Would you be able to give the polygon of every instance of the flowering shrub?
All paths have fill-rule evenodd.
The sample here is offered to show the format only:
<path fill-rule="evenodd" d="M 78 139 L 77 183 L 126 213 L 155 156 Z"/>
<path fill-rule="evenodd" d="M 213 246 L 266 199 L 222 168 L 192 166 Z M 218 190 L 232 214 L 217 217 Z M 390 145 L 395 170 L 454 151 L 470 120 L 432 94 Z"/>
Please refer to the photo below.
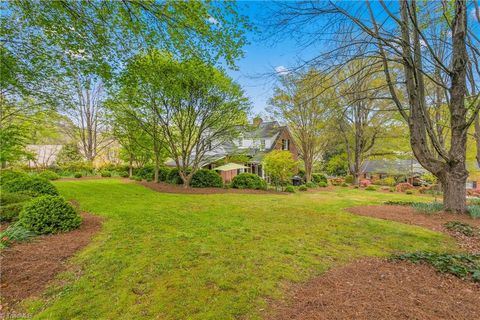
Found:
<path fill-rule="evenodd" d="M 371 181 L 367 179 L 362 180 L 360 182 L 360 186 L 363 187 L 368 187 L 371 183 Z"/>
<path fill-rule="evenodd" d="M 409 184 L 411 183 L 404 182 L 406 183 L 401 183 L 397 184 L 396 189 L 397 192 L 404 192 L 411 189 L 414 189 L 413 185 Z"/>

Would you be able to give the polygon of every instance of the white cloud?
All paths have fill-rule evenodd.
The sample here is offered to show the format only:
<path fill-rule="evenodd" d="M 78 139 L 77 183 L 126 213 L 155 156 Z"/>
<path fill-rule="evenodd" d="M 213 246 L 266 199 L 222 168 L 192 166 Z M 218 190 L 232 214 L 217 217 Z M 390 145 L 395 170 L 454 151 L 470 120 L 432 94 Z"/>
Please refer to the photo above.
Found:
<path fill-rule="evenodd" d="M 290 73 L 289 69 L 282 65 L 280 66 L 275 67 L 275 70 L 277 74 L 282 75 L 286 75 Z"/>
<path fill-rule="evenodd" d="M 207 21 L 212 24 L 217 25 L 219 23 L 218 20 L 213 17 L 210 16 Z"/>

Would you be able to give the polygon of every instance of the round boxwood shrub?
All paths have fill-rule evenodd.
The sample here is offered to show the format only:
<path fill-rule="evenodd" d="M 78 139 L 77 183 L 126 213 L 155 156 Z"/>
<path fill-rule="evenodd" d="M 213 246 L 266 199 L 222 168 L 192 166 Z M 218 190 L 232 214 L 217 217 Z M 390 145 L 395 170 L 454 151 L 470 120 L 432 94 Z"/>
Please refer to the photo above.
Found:
<path fill-rule="evenodd" d="M 80 172 L 76 172 L 75 174 L 74 172 L 74 177 L 77 178 L 81 178 L 82 177 L 82 173 Z"/>
<path fill-rule="evenodd" d="M 300 186 L 299 186 L 298 190 L 301 191 L 307 191 L 308 189 L 306 185 L 302 185 Z"/>
<path fill-rule="evenodd" d="M 304 184 L 306 185 L 305 186 L 308 188 L 315 188 L 318 186 L 313 182 L 308 182 Z"/>
<path fill-rule="evenodd" d="M 323 182 L 328 185 L 328 182 L 327 177 L 323 174 L 317 173 L 313 173 L 312 176 L 312 181 L 317 184 L 321 184 L 319 183 Z"/>
<path fill-rule="evenodd" d="M 25 177 L 20 177 L 9 181 L 2 186 L 2 191 L 13 192 L 24 192 L 24 191 L 41 195 L 58 195 L 58 192 L 54 185 L 49 181 L 43 178 L 36 176 L 27 176 Z"/>
<path fill-rule="evenodd" d="M 125 178 L 129 177 L 129 173 L 127 171 L 123 171 L 119 173 L 119 176 Z"/>
<path fill-rule="evenodd" d="M 219 188 L 223 187 L 223 182 L 221 177 L 216 171 L 212 170 L 204 169 L 203 169 L 196 171 L 192 178 L 190 184 L 190 186 L 198 188 L 215 187 Z"/>
<path fill-rule="evenodd" d="M 8 170 L 0 170 L 0 185 L 3 185 L 8 182 L 15 179 L 19 178 L 28 177 L 28 174 L 25 173 L 20 171 Z"/>
<path fill-rule="evenodd" d="M 45 170 L 38 174 L 38 176 L 48 180 L 56 180 L 60 178 L 60 177 L 57 173 L 50 170 Z"/>
<path fill-rule="evenodd" d="M 109 171 L 102 171 L 101 173 L 101 177 L 111 177 L 112 175 L 113 174 Z"/>
<path fill-rule="evenodd" d="M 250 173 L 242 173 L 234 177 L 231 184 L 233 188 L 242 189 L 266 189 L 267 185 L 265 181 L 257 175 Z"/>
<path fill-rule="evenodd" d="M 319 181 L 318 186 L 323 188 L 328 186 L 327 182 L 320 182 Z"/>
<path fill-rule="evenodd" d="M 284 190 L 286 192 L 293 193 L 295 192 L 295 188 L 292 186 L 291 185 L 287 186 Z"/>
<path fill-rule="evenodd" d="M 366 187 L 365 190 L 370 191 L 376 191 L 376 187 L 372 185 L 370 185 Z"/>
<path fill-rule="evenodd" d="M 39 234 L 48 234 L 69 231 L 78 228 L 81 223 L 81 218 L 73 206 L 66 201 L 62 197 L 46 195 L 36 198 L 25 204 L 19 216 L 19 223 L 27 229 Z"/>

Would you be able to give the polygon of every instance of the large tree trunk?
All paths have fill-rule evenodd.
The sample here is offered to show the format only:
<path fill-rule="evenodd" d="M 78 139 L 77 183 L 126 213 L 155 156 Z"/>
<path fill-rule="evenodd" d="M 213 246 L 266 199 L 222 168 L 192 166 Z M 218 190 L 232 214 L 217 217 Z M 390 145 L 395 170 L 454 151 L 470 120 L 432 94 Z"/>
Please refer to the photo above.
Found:
<path fill-rule="evenodd" d="M 467 211 L 466 204 L 466 182 L 468 175 L 465 169 L 465 164 L 464 163 L 452 168 L 439 175 L 441 176 L 440 180 L 442 184 L 444 203 L 445 210 L 457 213 L 463 213 Z"/>

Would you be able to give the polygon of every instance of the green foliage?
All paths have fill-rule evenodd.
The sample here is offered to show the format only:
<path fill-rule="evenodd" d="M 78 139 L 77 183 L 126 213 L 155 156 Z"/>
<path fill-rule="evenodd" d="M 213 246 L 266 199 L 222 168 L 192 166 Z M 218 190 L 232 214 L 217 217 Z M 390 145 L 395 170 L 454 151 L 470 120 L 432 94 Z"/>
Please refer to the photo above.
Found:
<path fill-rule="evenodd" d="M 38 234 L 48 234 L 69 231 L 78 228 L 82 221 L 80 216 L 71 204 L 70 204 L 61 197 L 47 195 L 36 198 L 25 204 L 25 205 L 19 216 L 19 223 L 24 227 Z"/>
<path fill-rule="evenodd" d="M 343 187 L 347 187 L 350 185 L 348 183 L 344 182 L 340 185 Z"/>
<path fill-rule="evenodd" d="M 279 150 L 275 150 L 268 153 L 264 158 L 263 162 L 264 168 L 271 180 L 277 185 L 285 185 L 290 182 L 291 177 L 293 176 L 297 168 L 297 163 L 294 159 L 292 153 L 288 151 Z"/>
<path fill-rule="evenodd" d="M 74 175 L 75 178 L 80 178 L 84 175 L 80 172 L 75 172 Z"/>
<path fill-rule="evenodd" d="M 127 178 L 129 177 L 129 175 L 128 171 L 121 171 L 119 174 L 120 177 Z"/>
<path fill-rule="evenodd" d="M 444 224 L 444 225 L 447 229 L 456 232 L 458 232 L 466 236 L 471 237 L 475 236 L 476 235 L 480 235 L 480 229 L 477 228 L 466 223 L 459 221 L 451 221 Z"/>
<path fill-rule="evenodd" d="M 313 182 L 308 182 L 304 184 L 306 185 L 305 186 L 308 188 L 313 189 L 311 188 L 316 188 L 317 186 L 318 185 Z"/>
<path fill-rule="evenodd" d="M 0 233 L 0 249 L 3 249 L 9 246 L 14 242 L 25 241 L 35 236 L 35 233 L 27 229 L 17 222 L 9 226 L 7 229 Z"/>
<path fill-rule="evenodd" d="M 80 173 L 85 176 L 90 175 L 94 173 L 94 168 L 92 163 L 87 161 L 74 161 L 76 162 L 71 162 L 65 163 L 61 165 L 62 173 L 60 174 L 65 175 L 69 175 L 77 173 Z"/>
<path fill-rule="evenodd" d="M 48 180 L 56 180 L 60 178 L 60 177 L 57 173 L 50 170 L 45 170 L 38 174 L 38 176 Z"/>
<path fill-rule="evenodd" d="M 27 175 L 26 173 L 21 171 L 7 170 L 0 170 L 0 186 L 2 186 L 6 183 L 17 178 L 24 178 L 28 177 L 28 173 Z"/>
<path fill-rule="evenodd" d="M 302 185 L 300 186 L 299 186 L 298 190 L 301 191 L 307 191 L 308 189 L 306 185 Z"/>
<path fill-rule="evenodd" d="M 424 173 L 421 177 L 421 179 L 430 184 L 435 184 L 437 183 L 437 179 L 433 174 L 429 173 Z"/>
<path fill-rule="evenodd" d="M 412 195 L 414 192 L 411 190 L 407 190 L 404 192 L 408 195 Z"/>
<path fill-rule="evenodd" d="M 381 179 L 378 181 L 380 185 L 384 186 L 388 186 L 392 187 L 395 186 L 396 182 L 394 177 L 388 177 Z"/>
<path fill-rule="evenodd" d="M 443 210 L 443 204 L 439 202 L 433 201 L 435 202 L 424 203 L 426 202 L 416 202 L 412 204 L 412 206 L 415 210 L 426 213 L 433 213 L 438 212 Z M 409 191 L 411 190 L 406 190 Z"/>
<path fill-rule="evenodd" d="M 20 192 L 25 191 L 35 193 L 39 195 L 58 195 L 58 192 L 54 185 L 49 181 L 45 179 L 35 176 L 28 176 L 26 177 L 21 177 L 11 180 L 7 182 L 3 185 L 2 190 L 9 192 Z"/>
<path fill-rule="evenodd" d="M 101 171 L 101 177 L 111 177 L 112 175 L 111 171 Z"/>
<path fill-rule="evenodd" d="M 366 187 L 365 190 L 370 191 L 376 191 L 377 190 L 375 186 L 371 185 L 370 185 Z"/>
<path fill-rule="evenodd" d="M 336 154 L 332 156 L 328 159 L 327 160 L 324 167 L 326 173 L 330 175 L 337 176 L 343 176 L 347 174 L 348 170 L 348 163 L 347 159 L 346 154 L 345 152 L 337 154 Z"/>
<path fill-rule="evenodd" d="M 32 195 L 25 192 L 15 192 L 13 193 L 2 190 L 0 194 L 0 206 L 17 203 L 24 202 L 31 199 Z"/>
<path fill-rule="evenodd" d="M 318 186 L 323 188 L 328 186 L 327 182 L 320 182 L 319 181 Z"/>
<path fill-rule="evenodd" d="M 397 200 L 388 200 L 390 201 L 385 201 L 384 204 L 389 205 L 407 206 L 412 206 L 418 202 L 409 201 Z"/>
<path fill-rule="evenodd" d="M 480 254 L 452 254 L 442 253 L 420 252 L 412 253 L 395 256 L 393 259 L 403 261 L 410 261 L 414 263 L 426 263 L 431 265 L 438 271 L 444 273 L 449 273 L 463 279 L 470 279 L 476 282 L 480 282 Z"/>
<path fill-rule="evenodd" d="M 163 167 L 159 168 L 159 181 L 167 181 L 168 177 L 169 174 L 172 169 L 168 167 Z"/>
<path fill-rule="evenodd" d="M 56 159 L 57 164 L 65 169 L 78 170 L 78 167 L 74 168 L 70 168 L 70 163 L 77 164 L 82 162 L 83 158 L 78 147 L 78 143 L 67 143 L 69 144 L 65 144 L 59 152 Z"/>
<path fill-rule="evenodd" d="M 231 185 L 232 185 L 232 188 L 241 189 L 259 189 L 264 190 L 268 187 L 265 181 L 257 175 L 250 173 L 241 173 L 233 178 Z"/>
<path fill-rule="evenodd" d="M 323 182 L 327 185 L 328 185 L 328 181 L 326 176 L 324 174 L 318 173 L 313 173 L 312 176 L 312 181 L 315 183 L 319 184 Z"/>
<path fill-rule="evenodd" d="M 480 205 L 471 205 L 467 206 L 468 211 L 471 217 L 475 219 L 478 218 L 480 218 Z"/>
<path fill-rule="evenodd" d="M 17 220 L 20 213 L 22 209 L 24 204 L 23 202 L 18 202 L 20 203 L 13 203 L 5 205 L 0 206 L 0 222 L 11 222 Z"/>
<path fill-rule="evenodd" d="M 171 184 L 183 184 L 183 181 L 179 173 L 179 170 L 176 168 L 173 169 L 168 172 L 168 173 L 166 181 L 167 182 Z"/>
<path fill-rule="evenodd" d="M 349 175 L 345 176 L 345 183 L 352 184 L 354 179 L 353 180 L 353 176 L 352 175 Z"/>
<path fill-rule="evenodd" d="M 194 173 L 189 186 L 199 188 L 214 187 L 220 188 L 223 186 L 223 182 L 221 177 L 216 171 L 212 170 L 205 169 L 201 169 Z"/>
<path fill-rule="evenodd" d="M 143 179 L 147 180 L 148 179 L 152 180 L 154 177 L 154 173 L 155 169 L 153 165 L 147 165 L 140 168 L 135 168 L 133 171 L 133 175 L 140 177 Z"/>
<path fill-rule="evenodd" d="M 289 186 L 285 187 L 284 191 L 290 193 L 295 193 L 295 188 L 291 185 L 287 185 Z"/>

